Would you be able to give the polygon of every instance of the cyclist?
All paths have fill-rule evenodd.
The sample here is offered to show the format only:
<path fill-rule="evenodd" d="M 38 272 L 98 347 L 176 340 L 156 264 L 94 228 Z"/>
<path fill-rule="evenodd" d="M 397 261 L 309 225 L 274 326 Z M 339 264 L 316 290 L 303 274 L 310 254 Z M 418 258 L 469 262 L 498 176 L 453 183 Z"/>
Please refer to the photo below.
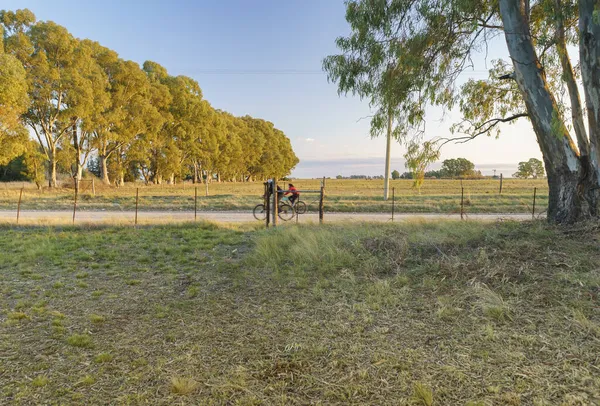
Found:
<path fill-rule="evenodd" d="M 293 207 L 295 202 L 299 197 L 299 193 L 293 184 L 289 183 L 288 186 L 288 192 L 285 193 L 285 195 L 287 195 L 291 194 L 290 198 L 289 199 Z"/>

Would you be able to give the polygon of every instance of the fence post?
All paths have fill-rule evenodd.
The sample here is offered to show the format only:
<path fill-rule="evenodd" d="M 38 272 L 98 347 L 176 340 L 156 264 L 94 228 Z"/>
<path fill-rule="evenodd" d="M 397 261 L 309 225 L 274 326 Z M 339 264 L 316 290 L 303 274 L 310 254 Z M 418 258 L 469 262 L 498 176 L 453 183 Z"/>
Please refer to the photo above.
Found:
<path fill-rule="evenodd" d="M 395 203 L 395 187 L 392 187 L 392 219 L 391 217 L 392 222 L 394 221 Z"/>
<path fill-rule="evenodd" d="M 77 204 L 78 190 L 79 189 L 75 188 L 74 193 L 74 200 L 73 213 L 73 217 L 72 221 L 74 225 L 75 222 L 76 212 Z"/>
<path fill-rule="evenodd" d="M 276 179 L 273 179 L 272 186 L 272 191 L 273 201 L 272 208 L 273 206 L 272 215 L 272 221 L 273 227 L 276 227 L 278 223 L 278 209 L 279 211 L 278 204 L 277 182 Z"/>
<path fill-rule="evenodd" d="M 138 211 L 139 193 L 139 188 L 136 188 L 136 195 L 135 212 L 135 219 L 134 224 L 137 228 L 138 218 Z"/>
<path fill-rule="evenodd" d="M 194 219 L 196 222 L 197 218 L 197 187 L 195 187 L 194 204 Z"/>
<path fill-rule="evenodd" d="M 96 196 L 95 183 L 95 181 L 93 177 L 92 180 L 92 192 L 94 197 Z"/>
<path fill-rule="evenodd" d="M 464 216 L 464 187 L 461 187 L 461 208 L 460 212 L 461 220 L 463 220 Z"/>
<path fill-rule="evenodd" d="M 536 197 L 537 187 L 534 187 L 533 203 L 532 212 L 532 219 L 535 219 L 535 213 Z"/>
<path fill-rule="evenodd" d="M 500 194 L 502 194 L 503 180 L 503 175 L 501 172 L 500 177 L 499 195 Z"/>
<path fill-rule="evenodd" d="M 319 210 L 319 223 L 322 224 L 323 224 L 324 218 L 324 188 L 325 190 L 324 184 L 324 180 L 323 178 L 323 183 L 321 187 L 320 195 Z"/>
<path fill-rule="evenodd" d="M 21 188 L 18 202 L 17 213 L 17 224 L 19 223 L 20 211 L 21 204 L 23 192 L 24 188 Z"/>
<path fill-rule="evenodd" d="M 269 183 L 268 181 L 263 185 L 265 186 L 264 199 L 264 203 L 266 215 L 266 228 L 269 228 L 270 218 L 270 194 Z"/>

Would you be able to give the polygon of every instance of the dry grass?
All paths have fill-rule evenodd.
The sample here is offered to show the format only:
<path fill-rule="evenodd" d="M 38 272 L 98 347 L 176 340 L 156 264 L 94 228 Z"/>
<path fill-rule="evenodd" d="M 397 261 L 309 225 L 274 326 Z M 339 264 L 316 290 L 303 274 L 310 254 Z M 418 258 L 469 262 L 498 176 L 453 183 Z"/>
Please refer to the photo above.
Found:
<path fill-rule="evenodd" d="M 210 224 L 130 228 L 118 227 L 0 227 L 0 361 L 0 404 L 100 404 L 246 404 L 535 405 L 587 405 L 600 403 L 599 267 L 598 228 L 555 229 L 539 223 L 416 222 L 393 225 L 300 226 L 267 231 Z"/>
<path fill-rule="evenodd" d="M 538 187 L 536 212 L 541 213 L 546 209 L 548 185 L 545 179 L 531 180 L 505 179 L 503 185 L 503 194 L 499 196 L 499 181 L 490 179 L 477 180 L 426 180 L 420 194 L 413 188 L 411 180 L 395 180 L 390 183 L 396 194 L 396 213 L 460 213 L 461 186 L 465 191 L 466 213 L 530 213 L 532 209 L 533 188 Z M 132 211 L 135 207 L 136 186 L 139 188 L 139 210 L 194 211 L 194 185 L 189 183 L 173 185 L 155 185 L 131 184 L 118 188 L 104 186 L 97 182 L 96 195 L 92 195 L 86 183 L 77 205 L 82 210 Z M 390 212 L 391 203 L 383 201 L 383 180 L 344 180 L 328 179 L 326 183 L 326 210 L 333 212 Z M 205 196 L 204 185 L 198 185 L 198 209 L 204 211 L 234 210 L 239 211 L 248 211 L 261 201 L 263 186 L 261 182 L 246 183 L 214 183 L 209 186 L 209 196 Z M 36 190 L 33 184 L 8 183 L 0 185 L 0 210 L 16 210 L 20 188 L 25 186 L 22 205 L 22 210 L 73 210 L 73 189 L 67 188 Z M 292 181 L 301 190 L 319 190 L 320 180 L 300 179 Z M 308 206 L 309 211 L 318 211 L 318 196 L 314 194 L 303 194 L 302 198 Z"/>

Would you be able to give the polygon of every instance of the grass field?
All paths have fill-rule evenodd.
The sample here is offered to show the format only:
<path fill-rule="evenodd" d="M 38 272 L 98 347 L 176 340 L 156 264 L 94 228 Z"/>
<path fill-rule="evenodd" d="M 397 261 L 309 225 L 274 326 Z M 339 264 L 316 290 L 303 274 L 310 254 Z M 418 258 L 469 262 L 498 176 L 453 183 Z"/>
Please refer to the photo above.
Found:
<path fill-rule="evenodd" d="M 396 194 L 395 208 L 396 212 L 415 213 L 460 213 L 461 185 L 464 189 L 465 209 L 466 213 L 530 213 L 532 209 L 533 189 L 537 186 L 536 212 L 541 213 L 546 210 L 548 189 L 546 179 L 528 180 L 506 179 L 503 185 L 503 194 L 499 194 L 499 180 L 426 180 L 420 194 L 413 188 L 411 180 L 398 180 L 390 182 Z M 383 201 L 382 180 L 326 180 L 325 210 L 331 212 L 391 212 L 391 201 Z M 214 183 L 209 186 L 209 196 L 205 196 L 205 185 L 198 185 L 198 210 L 239 210 L 248 211 L 261 201 L 263 190 L 262 182 L 248 183 Z M 39 190 L 30 184 L 13 183 L 0 185 L 0 210 L 16 210 L 21 187 L 25 186 L 22 210 L 71 210 L 73 205 L 73 189 Z M 189 211 L 194 209 L 194 185 L 189 184 L 157 185 L 149 186 L 139 185 L 139 210 Z M 120 188 L 113 188 L 97 185 L 96 196 L 91 195 L 90 183 L 84 183 L 84 191 L 79 198 L 78 207 L 82 210 L 134 210 L 136 186 L 131 184 Z M 321 180 L 293 180 L 294 184 L 301 190 L 319 190 Z M 318 210 L 318 194 L 304 193 L 302 198 L 313 212 Z"/>
<path fill-rule="evenodd" d="M 271 230 L 255 230 L 249 226 L 227 227 L 210 224 L 132 228 L 118 227 L 0 227 L 0 404 L 257 404 L 524 405 L 587 405 L 600 403 L 600 257 L 598 228 L 556 229 L 541 223 L 414 222 L 395 225 L 292 226 Z"/>

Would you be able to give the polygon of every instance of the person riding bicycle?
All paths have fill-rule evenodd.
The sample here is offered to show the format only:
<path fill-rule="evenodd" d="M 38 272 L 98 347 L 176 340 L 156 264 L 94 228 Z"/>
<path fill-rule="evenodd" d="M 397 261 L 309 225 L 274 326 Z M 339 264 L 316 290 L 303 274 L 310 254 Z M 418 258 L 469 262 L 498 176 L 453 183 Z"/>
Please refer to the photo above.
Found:
<path fill-rule="evenodd" d="M 289 199 L 292 205 L 293 206 L 295 202 L 299 197 L 299 193 L 293 184 L 289 183 L 288 186 L 288 192 L 285 193 L 286 196 L 291 194 L 291 197 L 290 195 Z"/>

